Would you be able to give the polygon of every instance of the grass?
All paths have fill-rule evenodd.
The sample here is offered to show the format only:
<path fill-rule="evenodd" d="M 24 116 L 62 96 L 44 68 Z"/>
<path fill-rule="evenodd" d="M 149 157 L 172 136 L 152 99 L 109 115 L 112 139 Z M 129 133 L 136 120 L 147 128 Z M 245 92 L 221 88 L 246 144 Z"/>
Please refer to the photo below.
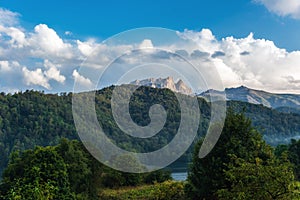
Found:
<path fill-rule="evenodd" d="M 126 187 L 115 189 L 106 189 L 102 190 L 99 194 L 99 199 L 104 200 L 125 200 L 129 199 L 134 200 L 183 200 L 185 199 L 184 190 L 184 182 L 174 181 L 165 181 L 167 182 L 160 183 L 156 183 L 153 185 L 146 185 L 134 187 Z"/>

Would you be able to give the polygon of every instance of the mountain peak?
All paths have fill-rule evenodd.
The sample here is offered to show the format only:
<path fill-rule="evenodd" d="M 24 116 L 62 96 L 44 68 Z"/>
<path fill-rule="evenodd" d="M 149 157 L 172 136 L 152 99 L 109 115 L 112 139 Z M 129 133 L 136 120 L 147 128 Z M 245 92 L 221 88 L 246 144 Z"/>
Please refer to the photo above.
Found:
<path fill-rule="evenodd" d="M 251 90 L 251 89 L 243 85 L 236 87 L 226 88 L 225 91 L 228 90 Z"/>
<path fill-rule="evenodd" d="M 190 95 L 193 93 L 191 89 L 180 79 L 176 82 L 174 80 L 172 76 L 169 76 L 165 78 L 160 78 L 154 79 L 156 78 L 150 78 L 142 80 L 136 80 L 130 83 L 130 84 L 142 86 L 149 86 L 155 88 L 167 88 L 175 92 L 178 92 L 183 94 Z"/>
<path fill-rule="evenodd" d="M 245 89 L 249 90 L 249 88 L 243 85 L 242 85 L 237 88 L 239 89 Z"/>

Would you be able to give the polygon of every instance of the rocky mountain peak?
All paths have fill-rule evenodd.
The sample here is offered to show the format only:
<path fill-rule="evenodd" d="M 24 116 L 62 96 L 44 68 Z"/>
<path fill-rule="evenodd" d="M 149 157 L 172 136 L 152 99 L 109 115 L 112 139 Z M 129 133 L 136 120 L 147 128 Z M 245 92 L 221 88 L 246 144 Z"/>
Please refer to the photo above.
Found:
<path fill-rule="evenodd" d="M 169 76 L 169 77 L 164 78 L 160 78 L 154 79 L 156 78 L 150 78 L 142 80 L 136 80 L 130 83 L 130 84 L 142 86 L 147 86 L 155 88 L 167 88 L 175 92 L 177 92 L 188 95 L 194 94 L 193 93 L 190 87 L 189 87 L 180 79 L 176 82 L 175 82 L 173 77 Z"/>

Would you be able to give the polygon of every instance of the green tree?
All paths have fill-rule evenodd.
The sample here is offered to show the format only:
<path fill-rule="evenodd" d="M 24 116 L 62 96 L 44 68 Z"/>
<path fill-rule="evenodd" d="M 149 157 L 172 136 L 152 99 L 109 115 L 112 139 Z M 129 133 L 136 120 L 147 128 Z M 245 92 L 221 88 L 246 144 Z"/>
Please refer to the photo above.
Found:
<path fill-rule="evenodd" d="M 144 178 L 143 178 L 145 183 L 150 184 L 157 183 L 161 183 L 168 180 L 172 180 L 171 173 L 171 171 L 167 170 L 162 169 L 164 170 L 159 170 L 144 174 Z"/>
<path fill-rule="evenodd" d="M 288 146 L 288 157 L 290 161 L 294 164 L 295 168 L 295 175 L 297 180 L 299 181 L 300 179 L 300 140 L 296 141 L 295 139 L 292 139 L 290 144 Z"/>
<path fill-rule="evenodd" d="M 60 142 L 55 148 L 58 153 L 63 159 L 66 164 L 70 185 L 72 192 L 76 194 L 76 199 L 96 199 L 98 191 L 102 184 L 104 172 L 104 166 L 90 154 L 81 142 L 76 140 L 70 140 L 63 138 Z"/>
<path fill-rule="evenodd" d="M 56 150 L 58 153 L 63 159 L 67 167 L 67 169 L 70 185 L 72 191 L 79 194 L 82 193 L 88 193 L 90 188 L 90 180 L 92 173 L 90 166 L 89 154 L 87 153 L 83 150 L 84 148 L 80 142 L 75 140 L 70 141 L 66 139 L 62 139 L 58 146 L 57 145 Z"/>
<path fill-rule="evenodd" d="M 63 160 L 58 154 L 53 147 L 37 147 L 33 150 L 28 150 L 21 153 L 14 153 L 12 156 L 9 164 L 3 175 L 3 187 L 5 190 L 5 197 L 8 199 L 73 199 L 73 195 L 70 189 L 66 165 Z"/>
<path fill-rule="evenodd" d="M 119 169 L 123 169 L 124 171 L 128 171 L 132 170 L 138 173 L 132 173 L 124 172 L 113 169 L 106 167 L 106 169 L 103 176 L 103 182 L 104 186 L 114 188 L 122 186 L 135 186 L 141 184 L 143 180 L 143 174 L 139 173 L 143 168 L 143 167 L 137 159 L 133 156 L 129 154 L 125 154 L 117 156 L 111 160 L 111 164 L 117 168 Z"/>
<path fill-rule="evenodd" d="M 200 147 L 201 147 L 203 140 L 201 140 L 196 144 L 192 162 L 188 176 L 188 183 L 186 186 L 186 191 L 191 199 L 214 199 L 218 198 L 216 193 L 219 189 L 228 188 L 232 185 L 225 176 L 224 172 L 228 170 L 229 163 L 232 162 L 232 156 L 248 161 L 254 160 L 258 157 L 263 162 L 269 159 L 272 155 L 272 150 L 270 146 L 266 145 L 262 138 L 262 136 L 252 127 L 251 122 L 243 113 L 239 114 L 236 114 L 230 109 L 227 114 L 221 136 L 212 151 L 204 158 L 200 159 L 198 155 Z"/>
<path fill-rule="evenodd" d="M 217 192 L 219 199 L 230 200 L 230 199 L 243 200 L 262 199 L 266 200 L 285 199 L 299 199 L 300 197 L 294 190 L 296 189 L 296 184 L 294 181 L 293 166 L 286 158 L 284 162 L 274 157 L 265 162 L 258 158 L 253 162 L 246 162 L 245 160 L 232 156 L 233 162 L 228 164 L 228 169 L 225 173 L 225 176 L 231 184 L 228 188 L 218 190 Z"/>

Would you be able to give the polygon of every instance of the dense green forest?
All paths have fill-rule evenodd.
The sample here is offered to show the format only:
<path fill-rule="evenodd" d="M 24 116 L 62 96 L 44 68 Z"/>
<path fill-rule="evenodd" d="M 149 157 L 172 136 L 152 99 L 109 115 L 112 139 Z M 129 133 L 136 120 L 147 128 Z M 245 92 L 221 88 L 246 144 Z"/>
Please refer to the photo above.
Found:
<path fill-rule="evenodd" d="M 0 187 L 0 199 L 54 199 L 98 199 L 98 194 L 104 188 L 115 188 L 127 186 L 134 186 L 146 184 L 160 183 L 171 179 L 170 171 L 158 171 L 141 174 L 133 174 L 117 171 L 107 167 L 93 158 L 85 148 L 82 143 L 77 140 L 72 140 L 62 139 L 57 146 L 42 147 L 38 146 L 33 149 L 27 150 L 21 152 L 17 151 L 13 152 L 10 158 L 9 164 L 3 174 L 3 178 Z"/>
<path fill-rule="evenodd" d="M 286 200 L 300 199 L 299 165 L 300 151 L 300 141 L 293 140 L 289 145 L 278 145 L 276 149 L 267 144 L 263 139 L 261 134 L 253 127 L 251 120 L 242 113 L 236 113 L 230 109 L 227 114 L 224 127 L 221 136 L 213 150 L 204 158 L 200 159 L 198 155 L 199 149 L 203 142 L 203 138 L 197 141 L 193 152 L 192 162 L 189 168 L 187 181 L 181 182 L 171 180 L 170 172 L 161 170 L 142 174 L 134 174 L 117 171 L 107 167 L 93 158 L 80 141 L 76 140 L 61 139 L 58 145 L 42 147 L 38 146 L 33 149 L 13 152 L 10 157 L 8 166 L 4 171 L 0 185 L 0 199 L 96 199 L 119 200 L 130 199 L 137 200 L 141 199 L 150 200 L 196 200 L 200 199 L 217 200 L 225 200 L 229 199 L 246 200 L 258 199 L 271 200 L 277 199 Z"/>
<path fill-rule="evenodd" d="M 72 111 L 72 93 L 48 94 L 35 91 L 26 91 L 10 94 L 0 93 L 0 173 L 7 165 L 10 153 L 16 150 L 32 149 L 36 146 L 40 146 L 57 145 L 61 138 L 78 139 L 73 120 Z M 168 116 L 165 126 L 160 133 L 149 139 L 144 139 L 134 138 L 128 135 L 122 133 L 114 121 L 111 113 L 110 100 L 114 86 L 96 91 L 96 108 L 98 119 L 105 132 L 116 144 L 125 149 L 138 152 L 149 152 L 160 148 L 168 143 L 173 138 L 177 131 L 180 120 L 180 112 L 179 105 L 174 94 L 169 89 L 157 89 L 146 87 L 140 87 L 134 94 L 131 99 L 130 106 L 130 112 L 134 121 L 140 125 L 146 125 L 151 121 L 148 115 L 149 107 L 156 103 L 162 104 L 166 108 Z M 238 112 L 243 111 L 247 116 L 251 118 L 255 127 L 264 135 L 264 139 L 269 143 L 273 145 L 289 142 L 291 137 L 299 135 L 300 131 L 300 115 L 289 113 L 283 113 L 263 106 L 240 102 L 231 101 L 227 104 Z M 200 125 L 198 131 L 198 139 L 203 136 L 206 132 L 210 116 L 210 104 L 198 97 L 199 106 L 201 111 Z M 192 147 L 176 162 L 186 164 L 188 160 L 192 157 Z"/>

